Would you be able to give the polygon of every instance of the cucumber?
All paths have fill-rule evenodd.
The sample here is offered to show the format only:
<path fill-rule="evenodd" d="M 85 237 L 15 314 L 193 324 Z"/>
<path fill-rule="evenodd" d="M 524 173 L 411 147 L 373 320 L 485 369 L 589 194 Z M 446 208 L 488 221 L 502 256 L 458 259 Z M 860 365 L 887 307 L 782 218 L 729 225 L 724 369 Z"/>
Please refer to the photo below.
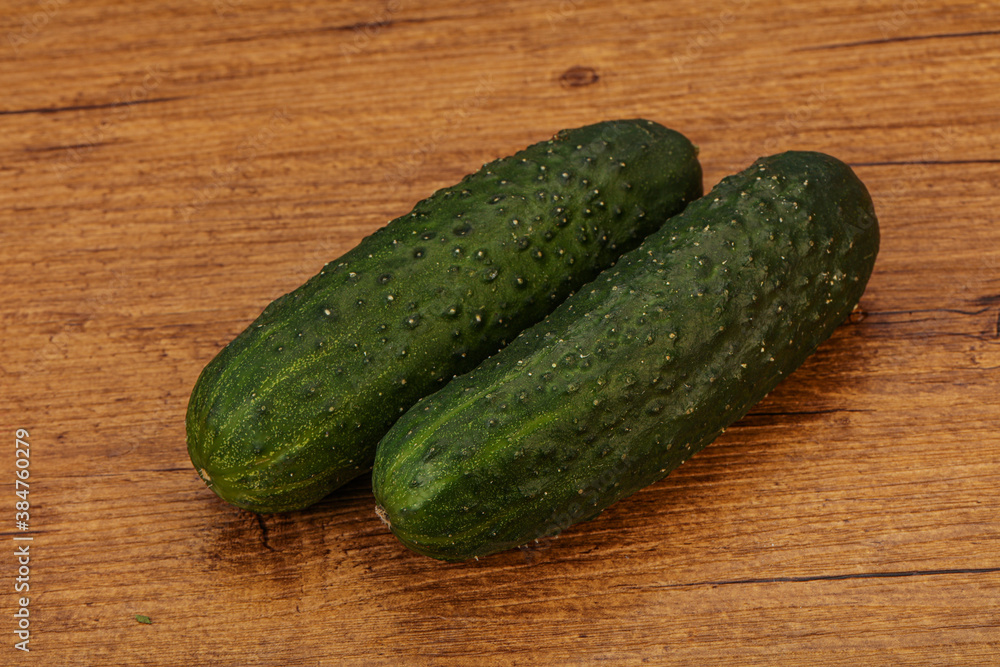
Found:
<path fill-rule="evenodd" d="M 513 155 L 485 165 L 480 171 L 418 203 L 412 212 L 388 223 L 296 290 L 273 301 L 256 320 L 206 366 L 193 389 L 186 417 L 189 456 L 204 481 L 225 501 L 260 513 L 293 510 L 308 506 L 371 467 L 377 442 L 408 407 L 452 378 L 471 369 L 536 321 L 703 192 L 695 147 L 680 134 L 647 120 L 610 121 L 562 132 Z"/>
<path fill-rule="evenodd" d="M 393 427 L 379 445 L 372 479 L 378 512 L 397 537 L 413 551 L 443 560 L 466 560 L 518 546 L 593 517 L 609 505 L 662 478 L 718 436 L 793 371 L 833 332 L 858 302 L 871 273 L 880 242 L 871 196 L 846 164 L 821 153 L 791 152 L 761 159 L 741 173 L 727 178 L 555 310 L 478 368 L 417 403 Z"/>

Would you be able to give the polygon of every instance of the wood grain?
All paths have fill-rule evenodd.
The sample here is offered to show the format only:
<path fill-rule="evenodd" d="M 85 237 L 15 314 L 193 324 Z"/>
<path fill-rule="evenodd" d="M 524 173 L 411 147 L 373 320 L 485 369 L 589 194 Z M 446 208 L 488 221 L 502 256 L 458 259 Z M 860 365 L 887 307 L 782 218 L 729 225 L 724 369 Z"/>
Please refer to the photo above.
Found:
<path fill-rule="evenodd" d="M 4 519 L 4 617 L 0 664 L 187 665 L 995 664 L 1000 646 L 1000 445 L 997 382 L 1000 377 L 1000 12 L 994 2 L 923 0 L 759 0 L 424 2 L 113 2 L 56 0 L 0 4 L 0 278 L 3 284 L 0 422 L 11 441 L 16 428 L 29 429 L 31 446 L 31 653 L 13 650 L 14 517 Z M 226 506 L 199 481 L 186 456 L 183 420 L 188 394 L 202 366 L 269 303 L 417 201 L 488 161 L 567 128 L 609 118 L 645 116 L 684 132 L 700 145 L 707 187 L 763 154 L 797 148 L 827 151 L 851 163 L 872 191 L 882 226 L 882 252 L 859 312 L 753 412 L 675 474 L 553 540 L 467 564 L 444 565 L 405 551 L 376 519 L 368 479 L 360 479 L 308 511 L 261 517 Z M 14 463 L 11 447 L 0 465 L 12 516 Z"/>

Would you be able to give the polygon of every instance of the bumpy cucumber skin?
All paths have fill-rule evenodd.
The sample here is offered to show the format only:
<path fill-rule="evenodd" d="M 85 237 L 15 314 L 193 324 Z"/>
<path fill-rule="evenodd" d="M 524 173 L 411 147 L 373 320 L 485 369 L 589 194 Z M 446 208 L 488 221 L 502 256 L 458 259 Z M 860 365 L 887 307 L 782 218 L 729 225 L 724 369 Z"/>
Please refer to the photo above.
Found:
<path fill-rule="evenodd" d="M 418 553 L 445 560 L 462 560 L 513 548 L 595 516 L 610 504 L 662 478 L 714 439 L 798 367 L 856 306 L 871 273 L 879 245 L 879 229 L 868 191 L 847 165 L 822 153 L 791 152 L 761 159 L 744 172 L 727 178 L 554 311 L 481 366 L 414 405 L 380 442 L 372 479 L 380 514 L 403 543 Z"/>
<path fill-rule="evenodd" d="M 468 371 L 553 308 L 703 192 L 696 148 L 682 135 L 648 120 L 608 121 L 565 132 L 487 165 L 453 187 L 442 189 L 367 238 L 298 289 L 277 299 L 203 370 L 192 393 L 186 418 L 189 455 L 202 478 L 224 500 L 259 513 L 294 510 L 310 505 L 344 483 L 370 469 L 378 440 L 407 408 L 457 374 Z"/>

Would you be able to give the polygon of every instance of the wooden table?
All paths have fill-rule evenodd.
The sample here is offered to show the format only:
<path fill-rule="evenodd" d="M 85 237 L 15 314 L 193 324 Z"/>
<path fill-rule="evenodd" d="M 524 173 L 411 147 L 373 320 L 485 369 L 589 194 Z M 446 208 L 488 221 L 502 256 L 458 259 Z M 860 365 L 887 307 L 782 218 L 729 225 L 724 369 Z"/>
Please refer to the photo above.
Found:
<path fill-rule="evenodd" d="M 1 664 L 74 665 L 266 665 L 997 664 L 1000 647 L 1000 151 L 1000 10 L 992 0 L 806 0 L 544 1 L 174 2 L 78 0 L 6 1 L 0 11 L 0 273 L 3 282 L 0 423 L 5 434 Z M 271 300 L 295 287 L 382 224 L 486 162 L 572 126 L 637 115 L 677 128 L 699 143 L 707 187 L 764 154 L 792 148 L 824 150 L 852 164 L 873 193 L 882 228 L 882 251 L 860 311 L 754 411 L 676 473 L 554 540 L 467 564 L 443 564 L 406 551 L 377 520 L 367 477 L 306 511 L 261 517 L 224 504 L 198 479 L 186 453 L 183 412 L 200 369 Z M 26 429 L 30 451 L 30 530 L 15 525 L 15 430 Z M 30 654 L 14 649 L 20 596 L 29 596 Z M 15 593 L 16 548 L 30 546 L 30 593 Z"/>

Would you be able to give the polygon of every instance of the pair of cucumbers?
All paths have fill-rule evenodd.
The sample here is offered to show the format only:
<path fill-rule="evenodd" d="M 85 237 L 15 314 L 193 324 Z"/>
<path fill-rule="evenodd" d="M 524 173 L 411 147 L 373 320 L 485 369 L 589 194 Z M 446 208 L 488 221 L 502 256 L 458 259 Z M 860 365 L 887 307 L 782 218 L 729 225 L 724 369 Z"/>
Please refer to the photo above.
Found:
<path fill-rule="evenodd" d="M 703 196 L 697 150 L 683 135 L 646 120 L 610 121 L 570 130 L 495 162 L 416 205 L 412 212 L 387 224 L 296 290 L 276 300 L 204 369 L 192 393 L 187 416 L 188 453 L 203 480 L 224 500 L 256 512 L 303 509 L 374 466 L 373 483 L 379 514 L 403 543 L 419 553 L 445 560 L 463 560 L 515 547 L 593 517 L 612 503 L 665 476 L 742 416 L 829 337 L 858 301 L 871 274 L 880 239 L 870 195 L 847 165 L 822 153 L 790 152 L 763 158 Z"/>

